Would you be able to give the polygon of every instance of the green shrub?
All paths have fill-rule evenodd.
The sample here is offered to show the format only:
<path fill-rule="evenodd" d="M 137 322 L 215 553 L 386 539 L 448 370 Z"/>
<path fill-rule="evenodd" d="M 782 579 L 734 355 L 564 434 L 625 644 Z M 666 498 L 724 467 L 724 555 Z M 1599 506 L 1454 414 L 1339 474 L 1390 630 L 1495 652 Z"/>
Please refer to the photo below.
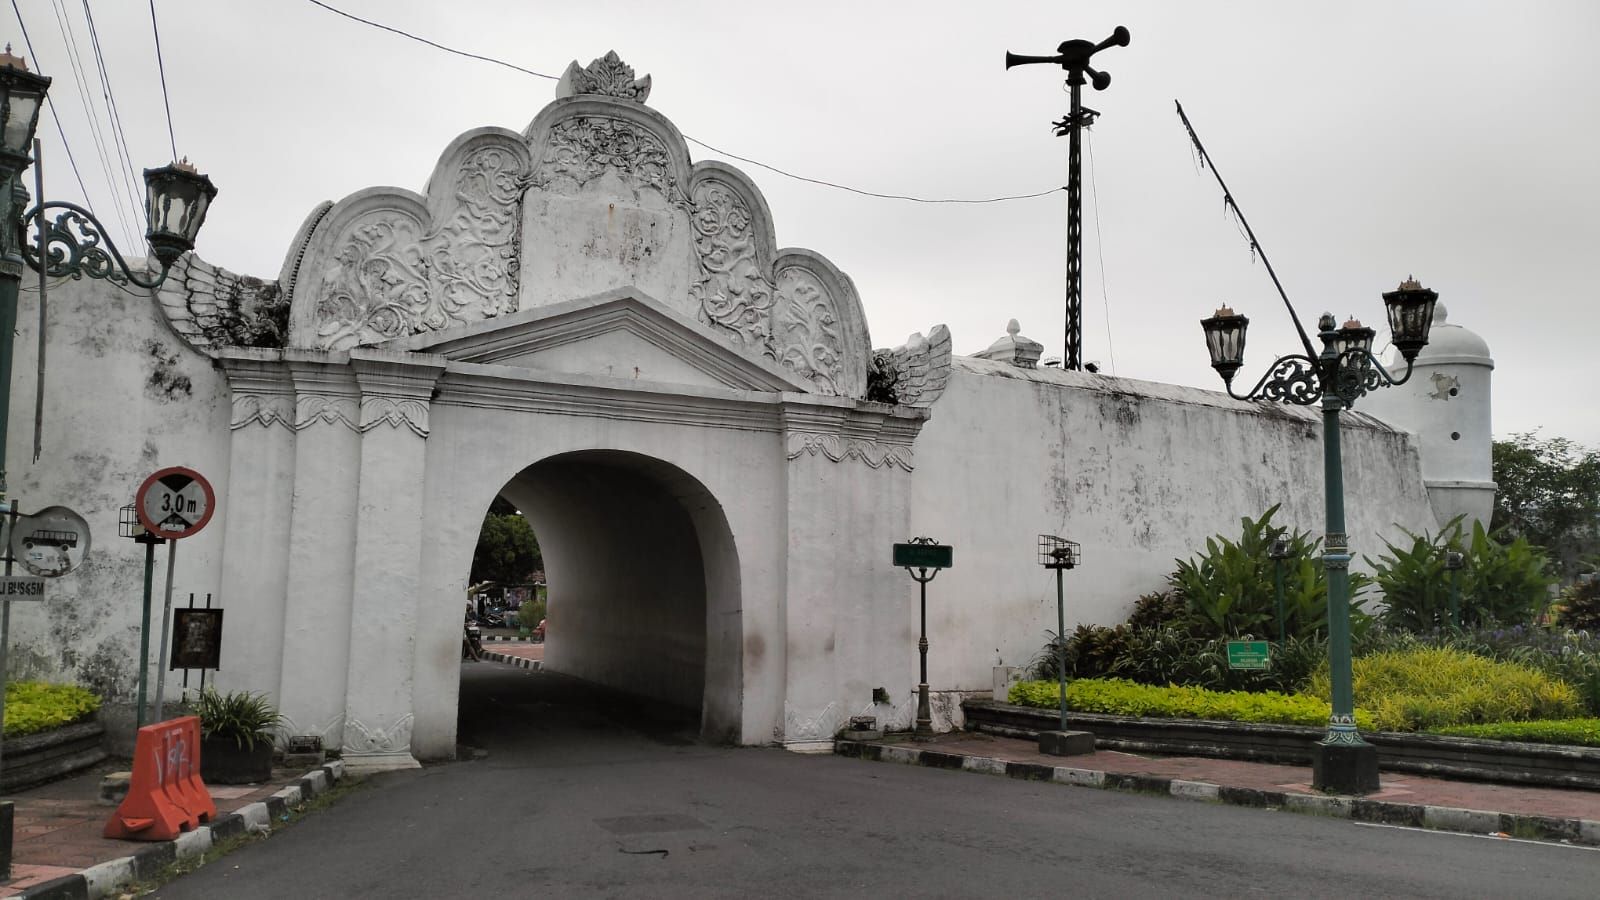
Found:
<path fill-rule="evenodd" d="M 1580 719 L 1546 720 L 1522 722 L 1503 722 L 1457 726 L 1437 729 L 1433 732 L 1444 735 L 1519 742 L 1589 746 L 1600 746 L 1600 718 L 1584 718 Z"/>
<path fill-rule="evenodd" d="M 1423 647 L 1411 650 L 1380 653 L 1354 659 L 1353 669 L 1355 701 L 1371 712 L 1379 730 L 1418 731 L 1465 724 L 1571 718 L 1581 715 L 1582 708 L 1577 691 L 1572 686 L 1524 665 L 1487 659 L 1462 650 L 1440 647 Z M 1321 668 L 1311 678 L 1307 692 L 1325 699 L 1332 695 L 1327 668 Z"/>
<path fill-rule="evenodd" d="M 1128 625 L 1135 629 L 1150 629 L 1166 627 L 1182 623 L 1187 615 L 1187 605 L 1182 595 L 1173 589 L 1146 594 L 1138 598 L 1128 619 Z"/>
<path fill-rule="evenodd" d="M 1183 597 L 1186 607 L 1185 624 L 1199 637 L 1229 637 L 1247 634 L 1277 635 L 1274 574 L 1274 561 L 1266 554 L 1274 538 L 1281 532 L 1270 523 L 1279 506 L 1273 506 L 1258 520 L 1243 517 L 1240 539 L 1236 542 L 1218 535 L 1206 540 L 1206 552 L 1195 559 L 1177 561 L 1178 569 L 1167 578 L 1170 586 Z M 1318 555 L 1320 542 L 1303 533 L 1282 532 L 1291 552 L 1282 564 L 1284 568 L 1286 633 L 1297 637 L 1326 634 L 1327 583 L 1324 567 Z M 1368 581 L 1359 573 L 1350 573 L 1352 619 L 1361 618 L 1359 594 Z"/>
<path fill-rule="evenodd" d="M 93 714 L 101 705 L 100 699 L 88 690 L 77 686 L 53 684 L 34 681 L 8 682 L 5 688 L 5 713 L 4 738 L 15 738 L 48 730 L 77 722 Z"/>
<path fill-rule="evenodd" d="M 241 749 L 253 749 L 257 741 L 269 741 L 273 739 L 273 730 L 282 722 L 282 717 L 266 695 L 244 691 L 221 694 L 210 688 L 201 692 L 195 704 L 195 713 L 200 719 L 202 739 L 232 740 Z"/>
<path fill-rule="evenodd" d="M 1144 717 L 1206 719 L 1246 722 L 1319 726 L 1327 723 L 1330 713 L 1328 701 L 1302 694 L 1291 695 L 1274 692 L 1213 691 L 1194 687 L 1141 685 L 1122 679 L 1081 679 L 1068 683 L 1068 707 L 1077 711 Z M 1012 703 L 1053 710 L 1059 703 L 1058 685 L 1052 682 L 1028 681 L 1013 685 L 1008 696 Z M 1371 730 L 1373 720 L 1365 711 L 1357 709 L 1357 726 Z"/>
<path fill-rule="evenodd" d="M 1530 624 L 1542 613 L 1548 601 L 1548 588 L 1554 581 L 1545 553 L 1522 538 L 1500 544 L 1475 521 L 1470 540 L 1463 539 L 1461 516 L 1456 518 L 1435 536 L 1408 534 L 1412 542 L 1407 548 L 1387 543 L 1388 553 L 1375 561 L 1367 557 L 1386 600 L 1382 618 L 1386 625 L 1418 632 L 1449 625 L 1450 574 L 1444 568 L 1444 555 L 1453 548 L 1462 551 L 1465 565 L 1455 576 L 1459 578 L 1461 626 L 1469 628 Z"/>
<path fill-rule="evenodd" d="M 1563 592 L 1561 599 L 1561 607 L 1556 620 L 1558 624 L 1566 628 L 1600 633 L 1600 576 L 1594 576 L 1588 582 L 1572 585 Z"/>

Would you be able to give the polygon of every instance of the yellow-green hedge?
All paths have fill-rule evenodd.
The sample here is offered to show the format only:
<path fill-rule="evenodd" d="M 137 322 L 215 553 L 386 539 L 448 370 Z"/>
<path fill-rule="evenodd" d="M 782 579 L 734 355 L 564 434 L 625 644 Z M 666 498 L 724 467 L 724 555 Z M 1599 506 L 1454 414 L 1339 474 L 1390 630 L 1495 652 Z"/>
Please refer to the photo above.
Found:
<path fill-rule="evenodd" d="M 101 702 L 98 697 L 81 687 L 40 682 L 11 682 L 6 685 L 4 737 L 9 738 L 19 737 L 70 724 L 98 711 Z"/>
<path fill-rule="evenodd" d="M 1330 703 L 1313 696 L 1272 692 L 1217 691 L 1197 687 L 1175 686 L 1160 687 L 1140 684 L 1122 679 L 1078 679 L 1067 683 L 1068 709 L 1075 711 L 1146 717 L 1207 719 L 1256 723 L 1320 726 L 1327 723 L 1330 713 Z M 1059 706 L 1059 684 L 1049 681 L 1027 681 L 1013 685 L 1008 696 L 1012 703 L 1053 710 Z M 1367 730 L 1373 730 L 1373 719 L 1365 710 L 1356 709 L 1357 727 Z"/>
<path fill-rule="evenodd" d="M 1571 686 L 1524 665 L 1492 660 L 1462 651 L 1442 648 L 1420 648 L 1367 655 L 1353 660 L 1354 698 L 1361 707 L 1370 710 L 1380 731 L 1418 731 L 1472 724 L 1574 718 L 1584 711 L 1578 692 Z M 1325 666 L 1312 676 L 1307 691 L 1323 699 L 1330 696 L 1329 676 Z"/>
<path fill-rule="evenodd" d="M 1600 746 L 1600 718 L 1575 719 L 1493 723 L 1458 726 L 1437 729 L 1435 733 L 1444 735 L 1519 742 L 1589 746 Z"/>

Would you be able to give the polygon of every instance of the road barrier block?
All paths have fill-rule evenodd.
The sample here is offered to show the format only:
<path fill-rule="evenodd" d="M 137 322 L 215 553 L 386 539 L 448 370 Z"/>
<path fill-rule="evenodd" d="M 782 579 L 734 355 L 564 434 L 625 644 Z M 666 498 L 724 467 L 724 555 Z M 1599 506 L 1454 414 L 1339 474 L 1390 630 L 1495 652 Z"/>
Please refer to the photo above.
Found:
<path fill-rule="evenodd" d="M 200 733 L 198 717 L 187 716 L 143 727 L 138 731 L 132 775 L 127 795 L 106 825 L 104 836 L 108 838 L 158 841 L 174 839 L 181 833 L 215 818 L 216 808 L 199 774 Z"/>

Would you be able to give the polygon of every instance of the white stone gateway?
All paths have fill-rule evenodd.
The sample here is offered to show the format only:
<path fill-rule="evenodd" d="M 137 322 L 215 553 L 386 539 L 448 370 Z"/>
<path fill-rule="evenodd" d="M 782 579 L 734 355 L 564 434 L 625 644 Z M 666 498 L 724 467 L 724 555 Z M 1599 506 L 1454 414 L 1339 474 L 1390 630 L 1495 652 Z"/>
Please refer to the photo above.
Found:
<path fill-rule="evenodd" d="M 217 485 L 216 523 L 184 546 L 178 592 L 213 593 L 228 613 L 218 687 L 268 692 L 287 716 L 286 734 L 318 734 L 356 770 L 402 766 L 454 754 L 463 594 L 484 510 L 502 494 L 529 516 L 542 544 L 550 591 L 546 668 L 699 710 L 706 739 L 822 748 L 853 715 L 870 714 L 892 729 L 911 725 L 917 677 L 915 584 L 889 563 L 891 545 L 922 533 L 956 546 L 956 565 L 929 587 L 930 670 L 937 727 L 958 725 L 961 693 L 987 691 L 993 665 L 1026 666 L 1053 626 L 1053 581 L 1032 562 L 1036 533 L 1065 534 L 1083 545 L 1085 564 L 1069 578 L 1068 606 L 1077 621 L 1115 622 L 1204 538 L 1281 502 L 1280 522 L 1319 531 L 1321 463 L 1315 412 L 1236 402 L 1219 393 L 1036 367 L 1040 347 L 1012 328 L 980 358 L 951 358 L 952 335 L 941 325 L 895 349 L 873 351 L 854 284 L 817 252 L 777 247 L 767 204 L 747 176 L 722 162 L 692 162 L 678 130 L 645 103 L 650 85 L 613 55 L 567 70 L 555 100 L 520 134 L 492 127 L 467 132 L 446 148 L 424 192 L 372 187 L 312 211 L 274 282 L 234 275 L 188 255 L 153 302 L 99 281 L 52 293 L 45 456 L 30 466 L 27 428 L 12 428 L 16 493 L 79 507 L 106 534 L 142 477 L 163 465 L 190 465 Z M 17 657 L 26 674 L 86 681 L 116 701 L 132 697 L 142 554 L 123 541 L 60 586 L 60 599 L 17 613 Z M 1358 554 L 1379 552 L 1378 536 L 1435 526 L 1415 438 L 1359 413 L 1346 415 L 1350 532 Z M 12 407 L 23 410 L 35 391 L 26 293 Z"/>

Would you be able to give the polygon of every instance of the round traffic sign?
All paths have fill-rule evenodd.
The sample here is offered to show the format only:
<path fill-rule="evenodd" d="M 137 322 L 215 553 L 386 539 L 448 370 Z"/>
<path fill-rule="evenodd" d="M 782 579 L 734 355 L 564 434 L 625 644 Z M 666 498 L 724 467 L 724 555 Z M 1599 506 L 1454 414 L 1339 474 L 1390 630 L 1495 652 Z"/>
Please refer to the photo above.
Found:
<path fill-rule="evenodd" d="M 150 534 L 166 539 L 178 539 L 194 535 L 208 523 L 215 509 L 215 494 L 209 482 L 197 472 L 186 467 L 169 467 L 160 470 L 148 477 L 140 487 L 135 498 L 135 508 L 140 521 Z"/>
<path fill-rule="evenodd" d="M 18 517 L 9 541 L 14 559 L 33 576 L 56 577 L 66 574 L 81 565 L 90 551 L 90 534 L 88 524 L 79 514 L 65 507 L 52 506 L 31 515 Z"/>

